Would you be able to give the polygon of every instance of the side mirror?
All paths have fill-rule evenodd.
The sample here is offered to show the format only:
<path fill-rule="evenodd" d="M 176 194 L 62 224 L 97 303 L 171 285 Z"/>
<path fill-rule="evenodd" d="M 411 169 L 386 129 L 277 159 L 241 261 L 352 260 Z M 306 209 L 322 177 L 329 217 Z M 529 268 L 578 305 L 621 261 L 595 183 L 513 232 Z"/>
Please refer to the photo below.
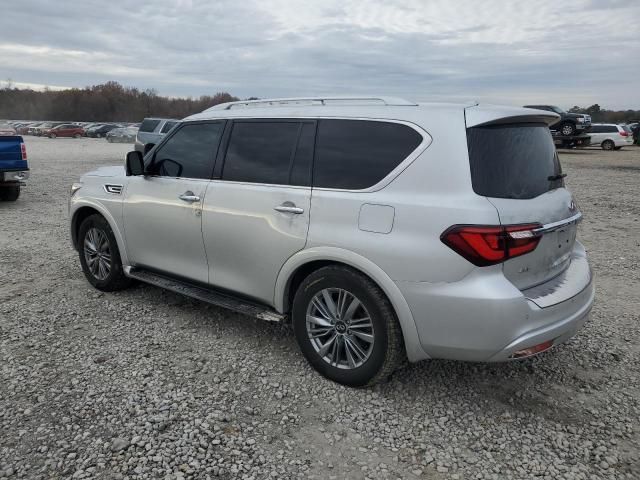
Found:
<path fill-rule="evenodd" d="M 145 155 L 156 145 L 153 143 L 147 143 L 146 145 L 145 143 L 143 155 Z"/>
<path fill-rule="evenodd" d="M 126 165 L 126 176 L 137 176 L 144 175 L 144 167 L 143 156 L 141 152 L 137 151 L 131 151 L 127 153 L 126 158 L 125 167 Z"/>

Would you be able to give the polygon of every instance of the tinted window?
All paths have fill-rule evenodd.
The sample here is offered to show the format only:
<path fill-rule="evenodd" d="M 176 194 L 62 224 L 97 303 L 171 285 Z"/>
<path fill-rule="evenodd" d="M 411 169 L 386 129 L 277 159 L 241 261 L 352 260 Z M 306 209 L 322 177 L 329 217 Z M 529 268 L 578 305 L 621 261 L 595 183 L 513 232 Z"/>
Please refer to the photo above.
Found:
<path fill-rule="evenodd" d="M 603 131 L 607 133 L 618 133 L 618 129 L 617 126 L 611 125 L 613 126 L 605 126 Z"/>
<path fill-rule="evenodd" d="M 591 133 L 602 133 L 604 128 L 598 125 L 593 125 L 590 130 Z"/>
<path fill-rule="evenodd" d="M 303 129 L 303 124 L 299 122 L 234 122 L 233 129 L 230 137 L 222 176 L 223 180 L 273 184 L 288 184 L 293 167 L 297 143 Z"/>
<path fill-rule="evenodd" d="M 161 130 L 161 133 L 166 133 L 170 131 L 176 124 L 178 122 L 175 122 L 169 121 L 165 123 Z"/>
<path fill-rule="evenodd" d="M 348 189 L 363 189 L 373 186 L 386 176 L 406 158 L 422 141 L 422 136 L 415 130 L 405 125 L 387 122 L 354 120 L 320 120 L 318 127 L 316 154 L 313 171 L 313 184 L 317 187 Z"/>
<path fill-rule="evenodd" d="M 158 150 L 153 156 L 149 171 L 150 175 L 204 179 L 210 178 L 217 149 L 224 126 L 223 122 L 215 123 L 193 124 L 185 124 L 169 138 L 167 142 L 160 146 Z"/>
<path fill-rule="evenodd" d="M 153 132 L 160 122 L 160 120 L 158 120 L 144 119 L 140 126 L 140 131 L 145 132 Z"/>
<path fill-rule="evenodd" d="M 632 129 L 628 126 L 626 125 L 622 125 L 621 128 L 628 133 L 633 133 Z"/>
<path fill-rule="evenodd" d="M 547 126 L 543 124 L 515 124 L 477 127 L 467 129 L 467 137 L 473 190 L 480 195 L 491 197 L 519 199 L 532 198 L 563 185 L 562 179 L 552 180 L 548 178 L 561 174 L 561 169 L 552 138 Z"/>

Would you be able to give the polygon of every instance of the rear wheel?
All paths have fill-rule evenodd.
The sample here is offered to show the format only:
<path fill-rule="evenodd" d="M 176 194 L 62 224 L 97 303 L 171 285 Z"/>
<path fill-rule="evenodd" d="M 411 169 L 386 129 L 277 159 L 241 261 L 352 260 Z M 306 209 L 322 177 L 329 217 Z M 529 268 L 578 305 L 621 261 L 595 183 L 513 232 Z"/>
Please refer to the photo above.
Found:
<path fill-rule="evenodd" d="M 73 137 L 77 139 L 77 138 L 81 138 L 81 135 L 79 133 L 75 133 Z"/>
<path fill-rule="evenodd" d="M 571 136 L 575 135 L 576 130 L 576 126 L 572 123 L 568 122 L 561 125 L 561 134 L 564 136 Z"/>
<path fill-rule="evenodd" d="M 124 275 L 122 264 L 116 240 L 112 230 L 107 221 L 100 214 L 95 214 L 86 218 L 81 224 L 78 235 L 78 249 L 82 268 L 86 278 L 95 288 L 105 291 L 115 291 L 125 289 L 131 285 L 132 280 Z"/>
<path fill-rule="evenodd" d="M 49 138 L 54 139 L 58 136 L 57 135 L 53 133 L 51 133 L 50 135 L 49 133 Z"/>
<path fill-rule="evenodd" d="M 615 145 L 613 141 L 609 140 L 604 140 L 606 141 L 602 142 L 601 146 L 603 150 L 613 150 L 615 147 Z"/>
<path fill-rule="evenodd" d="M 303 281 L 295 295 L 292 311 L 293 326 L 297 340 L 304 355 L 314 368 L 325 377 L 342 384 L 355 387 L 372 385 L 389 377 L 404 359 L 402 335 L 395 313 L 389 301 L 377 285 L 365 276 L 349 268 L 340 266 L 328 266 L 315 271 Z"/>
<path fill-rule="evenodd" d="M 0 187 L 0 200 L 7 201 L 15 201 L 19 198 L 20 192 L 20 185 L 16 186 L 8 186 Z"/>

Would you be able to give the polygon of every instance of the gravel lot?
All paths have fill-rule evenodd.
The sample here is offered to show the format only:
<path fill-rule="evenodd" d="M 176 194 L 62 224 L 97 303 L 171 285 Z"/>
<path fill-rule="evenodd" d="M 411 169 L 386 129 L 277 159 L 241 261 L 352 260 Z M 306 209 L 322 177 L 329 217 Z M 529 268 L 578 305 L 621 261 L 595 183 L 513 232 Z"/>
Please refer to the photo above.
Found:
<path fill-rule="evenodd" d="M 597 297 L 590 323 L 570 342 L 534 359 L 508 364 L 474 364 L 432 360 L 405 367 L 388 383 L 366 390 L 347 389 L 323 379 L 306 364 L 289 329 L 250 319 L 143 284 L 117 294 L 103 294 L 89 287 L 68 237 L 67 188 L 80 174 L 98 166 L 119 163 L 130 146 L 93 139 L 49 139 L 25 137 L 33 174 L 18 203 L 0 203 L 0 478 L 257 478 L 600 479 L 640 479 L 640 147 L 614 152 L 591 150 L 561 154 L 567 179 L 587 220 L 579 228 L 597 278 Z"/>

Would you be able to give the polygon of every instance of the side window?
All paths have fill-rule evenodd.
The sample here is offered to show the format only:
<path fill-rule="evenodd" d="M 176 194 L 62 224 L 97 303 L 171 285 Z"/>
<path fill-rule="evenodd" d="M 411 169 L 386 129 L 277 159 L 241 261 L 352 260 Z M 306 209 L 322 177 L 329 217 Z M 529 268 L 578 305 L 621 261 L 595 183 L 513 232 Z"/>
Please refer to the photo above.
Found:
<path fill-rule="evenodd" d="M 618 129 L 617 126 L 613 125 L 611 126 L 606 126 L 605 128 L 605 132 L 608 133 L 618 133 Z"/>
<path fill-rule="evenodd" d="M 163 125 L 163 126 L 160 133 L 164 134 L 169 132 L 176 124 L 178 122 L 168 121 Z"/>
<path fill-rule="evenodd" d="M 224 122 L 185 124 L 170 137 L 154 154 L 148 169 L 151 175 L 160 176 L 207 179 L 211 177 L 215 157 L 224 127 Z"/>
<path fill-rule="evenodd" d="M 228 145 L 222 176 L 222 180 L 256 183 L 287 185 L 291 183 L 301 185 L 309 185 L 309 172 L 313 146 L 313 131 L 316 124 L 291 121 L 236 121 L 233 126 Z"/>
<path fill-rule="evenodd" d="M 593 125 L 590 130 L 590 133 L 602 133 L 602 127 L 598 125 Z"/>
<path fill-rule="evenodd" d="M 143 132 L 153 132 L 160 122 L 160 120 L 144 119 L 140 126 L 140 131 Z"/>
<path fill-rule="evenodd" d="M 414 129 L 402 124 L 379 121 L 349 120 L 320 120 L 318 127 L 316 154 L 313 170 L 313 186 L 318 187 L 344 189 L 363 189 L 373 186 L 385 177 L 414 151 L 424 138 Z"/>

